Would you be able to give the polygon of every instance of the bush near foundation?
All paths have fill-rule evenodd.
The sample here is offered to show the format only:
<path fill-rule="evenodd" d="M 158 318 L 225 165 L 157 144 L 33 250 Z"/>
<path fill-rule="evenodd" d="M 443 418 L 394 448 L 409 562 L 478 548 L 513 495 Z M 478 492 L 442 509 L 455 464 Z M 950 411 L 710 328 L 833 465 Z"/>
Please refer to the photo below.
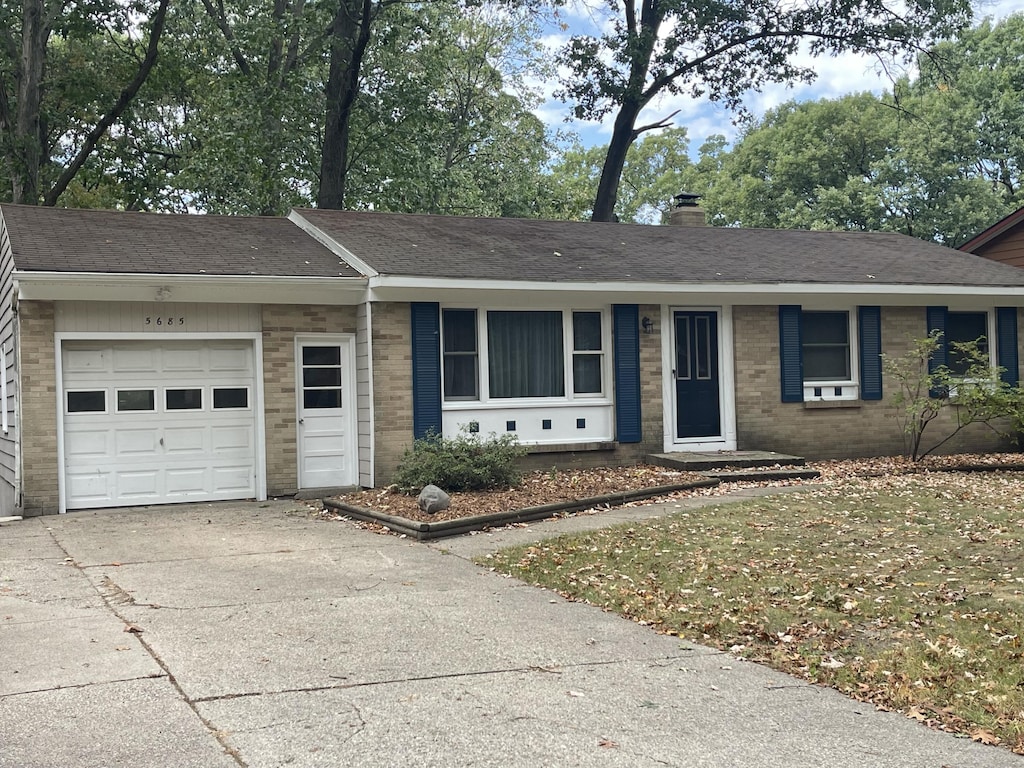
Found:
<path fill-rule="evenodd" d="M 519 445 L 517 438 L 510 434 L 498 436 L 493 434 L 486 438 L 466 432 L 449 439 L 433 433 L 417 440 L 402 456 L 394 476 L 394 483 L 404 493 L 417 493 L 426 485 L 433 484 L 448 492 L 501 489 L 517 486 L 522 475 L 516 465 L 518 460 L 526 454 L 525 448 Z"/>

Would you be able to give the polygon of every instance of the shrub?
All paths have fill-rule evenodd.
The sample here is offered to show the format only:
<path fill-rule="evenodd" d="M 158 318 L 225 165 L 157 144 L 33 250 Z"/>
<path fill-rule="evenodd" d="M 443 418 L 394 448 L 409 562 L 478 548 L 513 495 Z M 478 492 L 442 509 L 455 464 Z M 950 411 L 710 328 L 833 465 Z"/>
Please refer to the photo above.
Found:
<path fill-rule="evenodd" d="M 402 456 L 394 477 L 394 482 L 403 492 L 414 493 L 431 483 L 447 491 L 483 490 L 512 487 L 520 482 L 520 474 L 515 462 L 526 453 L 514 435 L 506 434 L 499 437 L 493 434 L 486 438 L 465 432 L 456 437 L 448 438 L 434 434 L 417 440 Z"/>
<path fill-rule="evenodd" d="M 991 367 L 987 354 L 981 350 L 978 341 L 952 343 L 955 353 L 967 363 L 964 374 L 955 374 L 945 365 L 930 371 L 929 362 L 942 343 L 942 333 L 937 331 L 924 338 L 913 340 L 910 350 L 903 357 L 889 358 L 883 355 L 886 372 L 895 380 L 896 388 L 891 400 L 895 408 L 895 416 L 904 434 L 906 454 L 915 462 L 942 446 L 970 424 L 984 424 L 1003 436 L 1009 436 L 992 422 L 1009 419 L 1011 430 L 1019 434 L 1024 422 L 1024 389 L 1010 386 L 1000 380 L 1001 369 Z M 945 409 L 952 409 L 953 420 L 945 435 L 929 448 L 924 449 L 923 436 L 928 425 Z"/>

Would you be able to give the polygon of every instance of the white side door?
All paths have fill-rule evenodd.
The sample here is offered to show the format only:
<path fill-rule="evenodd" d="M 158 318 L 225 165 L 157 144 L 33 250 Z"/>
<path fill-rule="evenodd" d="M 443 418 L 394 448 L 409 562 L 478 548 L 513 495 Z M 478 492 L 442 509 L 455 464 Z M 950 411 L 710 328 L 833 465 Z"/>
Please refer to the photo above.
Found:
<path fill-rule="evenodd" d="M 321 335 L 296 338 L 298 473 L 299 488 L 319 488 L 353 486 L 357 484 L 358 474 L 355 407 L 355 368 L 354 339 L 349 336 Z"/>

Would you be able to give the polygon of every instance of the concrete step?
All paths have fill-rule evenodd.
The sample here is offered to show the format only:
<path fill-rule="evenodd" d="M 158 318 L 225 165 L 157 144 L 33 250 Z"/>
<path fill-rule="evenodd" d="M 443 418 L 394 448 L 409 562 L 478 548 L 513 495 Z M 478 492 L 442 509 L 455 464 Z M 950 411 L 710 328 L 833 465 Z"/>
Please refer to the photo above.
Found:
<path fill-rule="evenodd" d="M 795 469 L 791 468 L 779 469 L 760 469 L 753 468 L 746 470 L 709 470 L 703 472 L 706 476 L 726 482 L 745 482 L 749 481 L 756 482 L 776 480 L 807 479 L 815 479 L 820 477 L 820 471 L 812 469 Z"/>
<path fill-rule="evenodd" d="M 680 452 L 653 454 L 647 456 L 646 460 L 648 464 L 686 471 L 702 471 L 729 468 L 742 468 L 780 466 L 802 466 L 806 463 L 804 457 L 790 455 L 769 451 L 722 451 L 718 452 Z"/>

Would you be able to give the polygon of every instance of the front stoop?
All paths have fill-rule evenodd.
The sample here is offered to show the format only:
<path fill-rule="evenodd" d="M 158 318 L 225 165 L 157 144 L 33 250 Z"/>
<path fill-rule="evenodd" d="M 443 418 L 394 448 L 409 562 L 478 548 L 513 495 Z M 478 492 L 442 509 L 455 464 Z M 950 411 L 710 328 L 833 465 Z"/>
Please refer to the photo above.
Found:
<path fill-rule="evenodd" d="M 747 468 L 779 466 L 783 467 L 804 466 L 806 462 L 804 457 L 791 455 L 770 451 L 718 451 L 714 452 L 681 452 L 650 454 L 645 458 L 648 464 L 684 471 L 703 471 L 730 468 Z"/>

